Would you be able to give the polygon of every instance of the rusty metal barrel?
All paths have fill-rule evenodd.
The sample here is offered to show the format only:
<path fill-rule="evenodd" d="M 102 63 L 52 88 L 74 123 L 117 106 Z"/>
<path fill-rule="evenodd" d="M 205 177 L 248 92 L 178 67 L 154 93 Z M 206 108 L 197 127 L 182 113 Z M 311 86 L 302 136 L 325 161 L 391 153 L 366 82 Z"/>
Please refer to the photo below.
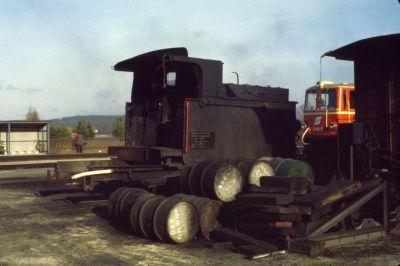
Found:
<path fill-rule="evenodd" d="M 110 219 L 114 219 L 116 217 L 115 212 L 116 207 L 117 203 L 117 200 L 122 193 L 129 189 L 129 187 L 120 187 L 113 191 L 109 197 L 108 212 L 109 217 Z"/>
<path fill-rule="evenodd" d="M 202 196 L 201 183 L 201 177 L 204 170 L 211 162 L 212 161 L 202 161 L 193 165 L 190 172 L 188 180 L 188 186 L 189 184 L 188 190 L 190 194 Z"/>
<path fill-rule="evenodd" d="M 131 188 L 126 192 L 121 194 L 121 195 L 117 204 L 116 209 L 116 214 L 121 223 L 121 225 L 128 226 L 129 224 L 129 213 L 132 206 L 138 197 L 143 193 L 147 194 L 149 193 L 145 190 L 136 188 Z"/>
<path fill-rule="evenodd" d="M 165 198 L 164 196 L 158 195 L 156 196 L 151 198 L 145 201 L 140 210 L 139 215 L 139 221 L 140 231 L 142 235 L 148 238 L 156 238 L 156 236 L 153 228 L 154 216 L 154 212 L 158 206 Z"/>
<path fill-rule="evenodd" d="M 191 241 L 197 233 L 199 226 L 199 217 L 196 208 L 190 203 L 174 197 L 170 197 L 160 202 L 154 212 L 153 227 L 154 232 L 158 239 L 164 242 L 175 243 L 179 244 Z"/>
<path fill-rule="evenodd" d="M 249 173 L 252 167 L 257 160 L 255 159 L 243 159 L 239 161 L 235 164 L 241 171 L 242 171 L 244 179 L 247 180 L 248 180 Z"/>
<path fill-rule="evenodd" d="M 192 165 L 184 165 L 181 171 L 180 177 L 180 181 L 181 191 L 188 194 L 191 193 L 189 189 L 189 177 L 192 167 Z"/>
<path fill-rule="evenodd" d="M 235 200 L 236 195 L 242 191 L 243 187 L 243 175 L 240 169 L 236 166 L 227 162 L 212 162 L 205 170 L 202 174 L 201 179 L 201 194 L 207 197 L 216 199 L 220 200 L 224 202 L 229 202 Z"/>
<path fill-rule="evenodd" d="M 298 160 L 290 159 L 283 159 L 277 166 L 275 171 L 278 176 L 297 177 L 303 177 L 307 179 L 313 184 L 314 180 L 314 174 L 313 170 L 309 164 L 307 162 Z"/>
<path fill-rule="evenodd" d="M 251 185 L 260 186 L 260 178 L 264 176 L 275 176 L 275 171 L 273 165 L 269 162 L 269 158 L 261 158 L 255 162 L 254 163 L 249 172 L 248 177 L 248 183 Z"/>
<path fill-rule="evenodd" d="M 201 235 L 207 239 L 211 239 L 210 237 L 210 233 L 215 230 L 221 227 L 221 225 L 217 218 L 219 214 L 220 207 L 222 206 L 222 202 L 203 197 L 199 197 L 191 195 L 181 194 L 175 194 L 174 197 L 191 203 L 196 209 L 199 215 L 199 227 L 200 225 L 199 231 Z"/>
<path fill-rule="evenodd" d="M 136 199 L 131 208 L 129 212 L 129 224 L 130 228 L 133 232 L 137 234 L 141 234 L 139 216 L 141 209 L 146 201 L 152 198 L 156 197 L 158 196 L 152 193 L 141 193 Z"/>

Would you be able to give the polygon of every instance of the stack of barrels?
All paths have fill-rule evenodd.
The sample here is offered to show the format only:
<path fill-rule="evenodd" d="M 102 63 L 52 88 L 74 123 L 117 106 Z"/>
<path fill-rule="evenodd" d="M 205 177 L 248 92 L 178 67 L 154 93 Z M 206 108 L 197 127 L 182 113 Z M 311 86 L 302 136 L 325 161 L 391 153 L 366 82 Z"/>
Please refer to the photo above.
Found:
<path fill-rule="evenodd" d="M 242 191 L 244 180 L 242 170 L 234 164 L 228 161 L 201 161 L 185 168 L 182 172 L 181 181 L 182 190 L 187 194 L 195 195 L 219 200 L 223 202 L 229 202 L 235 200 L 235 196 Z"/>
<path fill-rule="evenodd" d="M 157 239 L 164 242 L 175 243 L 186 243 L 193 239 L 198 231 L 199 225 L 199 217 L 198 212 L 194 206 L 190 202 L 174 197 L 166 197 L 161 195 L 157 195 L 138 188 L 121 187 L 114 191 L 110 196 L 108 209 L 111 220 L 119 226 L 126 228 L 133 233 L 152 239 Z"/>
<path fill-rule="evenodd" d="M 217 218 L 221 203 L 207 198 L 203 198 L 182 194 L 178 194 L 172 197 L 168 197 L 154 194 L 139 188 L 121 187 L 116 190 L 110 195 L 108 212 L 112 222 L 119 227 L 126 229 L 132 233 L 151 239 L 157 239 L 163 242 L 180 244 L 191 241 L 198 233 L 209 239 L 210 232 L 220 227 Z"/>
<path fill-rule="evenodd" d="M 314 177 L 312 169 L 306 162 L 292 159 L 285 159 L 278 157 L 262 157 L 258 159 L 237 159 L 217 161 L 200 161 L 191 166 L 186 166 L 182 172 L 181 179 L 181 183 L 182 191 L 188 194 L 211 198 L 219 200 L 223 202 L 230 202 L 235 200 L 236 196 L 249 186 L 260 186 L 260 177 L 267 176 L 306 177 L 313 183 Z"/>
<path fill-rule="evenodd" d="M 260 182 L 265 177 L 283 176 L 288 177 L 304 177 L 312 184 L 314 177 L 311 167 L 305 162 L 289 159 L 266 157 L 257 159 L 241 159 L 214 161 L 202 161 L 186 167 L 182 170 L 181 179 L 181 184 L 184 194 L 177 194 L 171 197 L 154 194 L 140 188 L 122 187 L 115 190 L 110 196 L 108 209 L 111 221 L 135 234 L 165 242 L 176 243 L 185 243 L 190 241 L 198 234 L 209 239 L 210 233 L 221 226 L 218 220 L 219 211 L 222 204 L 235 201 L 237 196 L 244 190 L 255 192 L 260 189 Z"/>

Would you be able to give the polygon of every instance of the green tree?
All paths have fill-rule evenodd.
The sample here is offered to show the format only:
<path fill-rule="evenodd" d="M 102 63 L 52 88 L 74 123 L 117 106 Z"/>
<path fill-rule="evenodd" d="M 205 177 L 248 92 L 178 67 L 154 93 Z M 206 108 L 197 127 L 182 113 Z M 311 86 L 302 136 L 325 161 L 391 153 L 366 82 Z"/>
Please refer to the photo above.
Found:
<path fill-rule="evenodd" d="M 64 126 L 57 126 L 59 127 L 50 126 L 50 138 L 54 138 L 52 139 L 59 138 L 66 138 L 70 137 L 70 131 Z"/>
<path fill-rule="evenodd" d="M 122 117 L 117 117 L 114 122 L 113 127 L 112 133 L 114 137 L 116 137 L 120 138 L 124 137 L 125 133 L 125 129 L 124 124 Z"/>
<path fill-rule="evenodd" d="M 26 115 L 26 121 L 37 122 L 35 121 L 40 121 L 40 117 L 38 112 L 35 107 L 30 106 L 28 111 Z"/>
<path fill-rule="evenodd" d="M 81 120 L 78 122 L 78 126 L 75 129 L 78 133 L 83 135 L 86 138 L 93 138 L 95 134 L 94 128 L 93 127 L 90 122 L 89 122 L 85 120 Z"/>

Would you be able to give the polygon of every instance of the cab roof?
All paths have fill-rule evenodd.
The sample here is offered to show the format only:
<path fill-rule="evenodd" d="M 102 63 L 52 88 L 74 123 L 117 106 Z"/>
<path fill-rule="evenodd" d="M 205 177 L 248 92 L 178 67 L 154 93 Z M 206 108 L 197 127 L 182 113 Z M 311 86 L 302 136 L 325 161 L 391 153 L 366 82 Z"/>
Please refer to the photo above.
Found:
<path fill-rule="evenodd" d="M 339 48 L 335 50 L 326 52 L 323 56 L 331 56 L 337 59 L 346 60 L 351 60 L 353 61 L 363 57 L 383 56 L 388 57 L 394 57 L 392 56 L 400 57 L 400 33 L 396 33 L 398 34 L 385 35 L 368 38 L 354 42 Z"/>

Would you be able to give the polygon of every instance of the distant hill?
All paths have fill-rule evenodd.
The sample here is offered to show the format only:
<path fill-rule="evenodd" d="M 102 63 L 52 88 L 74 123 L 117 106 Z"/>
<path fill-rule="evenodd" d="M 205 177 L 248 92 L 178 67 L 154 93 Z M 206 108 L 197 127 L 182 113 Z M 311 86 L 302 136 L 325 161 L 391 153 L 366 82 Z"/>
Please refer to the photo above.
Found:
<path fill-rule="evenodd" d="M 97 129 L 99 134 L 111 134 L 115 120 L 119 117 L 125 117 L 122 115 L 119 116 L 115 115 L 108 115 L 110 116 L 102 115 L 89 115 L 85 116 L 78 116 L 66 117 L 59 119 L 53 119 L 50 125 L 56 127 L 60 126 L 71 127 L 75 127 L 77 126 L 79 121 L 84 120 L 89 122 Z"/>

